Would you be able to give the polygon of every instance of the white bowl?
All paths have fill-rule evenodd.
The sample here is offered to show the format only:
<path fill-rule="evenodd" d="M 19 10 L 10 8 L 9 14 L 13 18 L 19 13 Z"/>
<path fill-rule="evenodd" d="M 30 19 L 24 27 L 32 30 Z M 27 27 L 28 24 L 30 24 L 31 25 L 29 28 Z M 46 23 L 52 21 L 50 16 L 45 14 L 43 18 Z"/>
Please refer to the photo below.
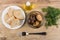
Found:
<path fill-rule="evenodd" d="M 5 26 L 6 27 L 10 29 L 18 29 L 18 28 L 22 27 L 23 23 L 24 25 L 25 19 L 25 14 L 21 7 L 15 6 L 10 6 L 6 8 L 5 8 L 2 13 L 2 22 Z M 10 8 L 17 10 L 19 9 L 21 13 L 22 16 L 23 14 L 24 18 L 24 20 L 20 23 L 22 24 L 13 28 L 11 28 L 11 26 L 10 25 L 6 23 L 4 18 Z"/>

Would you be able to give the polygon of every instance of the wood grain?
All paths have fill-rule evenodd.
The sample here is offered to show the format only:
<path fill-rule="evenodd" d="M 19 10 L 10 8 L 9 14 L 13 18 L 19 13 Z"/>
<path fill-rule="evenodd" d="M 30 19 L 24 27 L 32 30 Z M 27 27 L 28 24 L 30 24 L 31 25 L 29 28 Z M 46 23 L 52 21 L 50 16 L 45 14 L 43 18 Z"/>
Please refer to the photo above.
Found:
<path fill-rule="evenodd" d="M 29 27 L 29 24 L 28 26 L 26 22 L 23 27 L 16 30 L 11 30 L 6 28 L 2 23 L 1 19 L 2 11 L 8 6 L 15 5 L 22 6 L 20 7 L 24 6 L 21 4 L 24 4 L 27 0 L 0 0 L 0 37 L 6 37 L 6 40 L 60 40 L 60 27 L 58 28 L 55 27 L 57 26 L 48 27 L 50 28 L 46 29 L 45 26 L 43 26 L 38 29 L 34 29 Z M 30 1 L 36 5 L 37 6 L 33 9 L 31 10 L 39 10 L 44 7 L 51 6 L 58 8 L 60 8 L 60 0 L 49 0 L 50 2 L 50 3 L 45 1 L 37 0 L 29 0 Z M 22 31 L 31 32 L 47 32 L 47 35 L 46 36 L 38 35 L 34 35 L 33 37 L 33 35 L 22 37 L 24 36 L 19 36 L 18 33 L 20 32 L 24 32 Z M 59 24 L 58 26 L 60 26 Z"/>

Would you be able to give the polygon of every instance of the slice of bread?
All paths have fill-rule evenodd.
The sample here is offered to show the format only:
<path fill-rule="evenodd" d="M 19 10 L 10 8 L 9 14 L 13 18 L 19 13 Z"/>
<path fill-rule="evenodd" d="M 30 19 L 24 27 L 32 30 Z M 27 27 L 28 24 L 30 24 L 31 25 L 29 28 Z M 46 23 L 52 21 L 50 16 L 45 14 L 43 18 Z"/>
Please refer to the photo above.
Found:
<path fill-rule="evenodd" d="M 9 18 L 8 14 L 6 14 L 4 18 L 5 22 L 9 23 L 7 21 Z"/>
<path fill-rule="evenodd" d="M 11 27 L 15 27 L 20 25 L 20 20 L 18 19 L 14 19 L 11 23 Z"/>
<path fill-rule="evenodd" d="M 11 24 L 12 20 L 13 22 L 14 16 L 13 16 L 9 18 L 5 21 L 9 24 Z"/>
<path fill-rule="evenodd" d="M 13 10 L 15 9 L 10 8 L 8 11 L 8 16 L 11 17 L 13 16 Z"/>
<path fill-rule="evenodd" d="M 24 18 L 20 11 L 21 10 L 14 10 L 14 16 L 18 19 L 23 20 Z"/>

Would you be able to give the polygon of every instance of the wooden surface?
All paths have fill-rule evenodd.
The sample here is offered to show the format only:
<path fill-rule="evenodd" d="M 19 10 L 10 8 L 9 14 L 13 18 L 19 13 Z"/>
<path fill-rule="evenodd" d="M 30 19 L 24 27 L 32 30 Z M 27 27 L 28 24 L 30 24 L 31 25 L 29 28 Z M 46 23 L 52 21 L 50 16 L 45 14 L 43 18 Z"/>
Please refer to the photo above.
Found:
<path fill-rule="evenodd" d="M 24 6 L 21 4 L 24 4 L 27 0 L 1 0 L 0 3 L 0 40 L 1 40 L 1 37 L 6 37 L 6 40 L 60 40 L 60 29 L 60 25 L 58 25 L 59 27 L 57 29 L 56 26 L 48 27 L 50 28 L 46 29 L 45 26 L 43 26 L 38 29 L 34 29 L 29 27 L 29 24 L 28 26 L 26 22 L 23 27 L 16 30 L 11 30 L 6 28 L 2 23 L 1 19 L 2 11 L 8 6 L 15 5 L 22 6 L 20 7 Z M 51 1 L 53 0 L 50 0 L 50 2 L 43 1 L 43 2 L 40 0 L 29 0 L 30 1 L 36 5 L 35 9 L 31 9 L 34 10 L 39 10 L 44 7 L 51 6 L 58 8 L 60 8 L 60 1 L 58 0 L 57 1 L 55 0 Z M 46 36 L 38 35 L 31 35 L 23 37 L 24 36 L 19 36 L 18 33 L 23 31 L 30 32 L 47 32 L 47 35 Z"/>

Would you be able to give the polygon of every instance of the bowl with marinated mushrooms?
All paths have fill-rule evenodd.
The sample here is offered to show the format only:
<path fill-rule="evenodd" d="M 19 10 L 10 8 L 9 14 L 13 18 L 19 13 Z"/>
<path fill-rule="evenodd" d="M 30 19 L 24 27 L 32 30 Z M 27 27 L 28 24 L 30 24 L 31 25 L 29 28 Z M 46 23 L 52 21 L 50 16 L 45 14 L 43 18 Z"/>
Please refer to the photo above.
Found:
<path fill-rule="evenodd" d="M 26 16 L 25 17 L 25 12 L 24 11 L 21 7 L 15 6 L 9 6 L 5 8 L 2 13 L 2 22 L 5 26 L 6 27 L 10 29 L 17 29 L 21 27 L 22 27 L 23 23 L 24 24 Z"/>
<path fill-rule="evenodd" d="M 43 18 L 42 12 L 38 11 L 31 11 L 28 15 L 27 22 L 30 27 L 34 28 L 38 28 L 42 26 L 44 21 L 44 16 Z"/>

